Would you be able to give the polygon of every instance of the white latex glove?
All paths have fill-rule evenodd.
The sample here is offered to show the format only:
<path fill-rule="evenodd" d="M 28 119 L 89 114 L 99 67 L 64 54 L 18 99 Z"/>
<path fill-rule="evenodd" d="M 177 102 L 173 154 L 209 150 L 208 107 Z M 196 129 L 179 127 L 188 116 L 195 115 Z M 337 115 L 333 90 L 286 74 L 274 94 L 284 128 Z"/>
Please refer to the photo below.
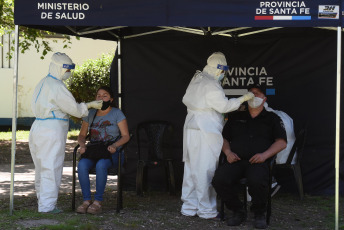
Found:
<path fill-rule="evenodd" d="M 249 92 L 238 98 L 240 101 L 242 103 L 251 99 L 254 98 L 254 94 L 251 92 Z"/>
<path fill-rule="evenodd" d="M 88 109 L 92 108 L 97 109 L 101 109 L 103 102 L 102 100 L 96 100 L 98 101 L 93 101 L 86 103 Z"/>

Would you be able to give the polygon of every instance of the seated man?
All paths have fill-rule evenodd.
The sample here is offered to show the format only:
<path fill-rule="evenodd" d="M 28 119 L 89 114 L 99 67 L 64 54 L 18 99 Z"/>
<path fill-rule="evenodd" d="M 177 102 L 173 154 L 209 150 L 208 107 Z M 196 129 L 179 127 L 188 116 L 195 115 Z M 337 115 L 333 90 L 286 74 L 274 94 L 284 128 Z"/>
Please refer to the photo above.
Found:
<path fill-rule="evenodd" d="M 216 170 L 212 183 L 217 193 L 225 203 L 226 207 L 233 211 L 233 215 L 228 219 L 228 226 L 239 226 L 246 218 L 246 213 L 238 196 L 239 189 L 238 188 L 240 179 L 246 176 L 247 180 L 249 193 L 252 197 L 252 205 L 251 209 L 255 214 L 255 227 L 262 229 L 267 227 L 265 215 L 267 202 L 268 184 L 269 159 L 286 147 L 286 133 L 281 119 L 275 114 L 264 109 L 264 102 L 266 101 L 265 92 L 259 84 L 255 84 L 248 89 L 256 96 L 248 102 L 248 111 L 238 111 L 230 113 L 226 124 L 223 131 L 224 141 L 222 151 L 226 154 L 227 161 Z"/>

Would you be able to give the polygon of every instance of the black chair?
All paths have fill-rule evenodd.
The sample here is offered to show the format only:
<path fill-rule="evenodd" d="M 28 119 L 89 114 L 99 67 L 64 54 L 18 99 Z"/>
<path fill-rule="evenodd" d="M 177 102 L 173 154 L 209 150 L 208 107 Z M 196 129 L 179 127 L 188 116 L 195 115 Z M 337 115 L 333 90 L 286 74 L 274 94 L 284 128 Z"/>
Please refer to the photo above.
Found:
<path fill-rule="evenodd" d="M 165 137 L 169 130 L 172 129 L 172 125 L 166 121 L 149 121 L 140 123 L 137 127 L 137 131 L 136 138 L 137 136 L 138 156 L 137 174 L 136 181 L 136 189 L 137 195 L 143 196 L 143 191 L 146 190 L 147 184 L 147 169 L 151 167 L 158 167 L 162 165 L 165 170 L 167 186 L 169 191 L 170 195 L 176 195 L 175 182 L 173 163 L 173 159 L 166 156 L 165 148 L 167 144 L 165 141 Z M 143 147 L 145 147 L 148 149 L 148 153 L 144 155 L 142 151 Z M 140 135 L 144 133 L 146 135 Z"/>
<path fill-rule="evenodd" d="M 268 185 L 269 183 L 267 198 L 268 196 L 267 202 L 267 204 L 266 221 L 269 226 L 271 214 L 271 206 L 272 182 L 273 168 L 276 164 L 275 165 L 276 159 L 276 154 L 275 156 L 271 158 L 269 166 L 269 172 Z M 244 209 L 247 214 L 248 205 L 247 207 L 247 189 L 248 187 L 246 178 L 242 178 L 239 183 L 242 187 L 244 200 L 243 201 L 244 205 Z M 224 220 L 224 202 L 222 201 L 221 200 L 220 213 L 221 220 Z M 220 156 L 219 165 L 222 164 L 223 164 L 226 159 L 224 152 L 223 154 L 222 152 Z"/>
<path fill-rule="evenodd" d="M 118 168 L 114 168 L 112 167 L 108 169 L 108 175 L 113 176 L 117 176 L 117 197 L 116 212 L 119 213 L 121 209 L 123 209 L 122 185 L 122 181 L 123 167 L 121 163 L 122 159 L 122 154 L 118 154 Z M 77 151 L 80 146 L 79 144 L 74 148 L 73 155 L 73 172 L 72 193 L 72 209 L 74 212 L 75 208 L 75 196 L 76 176 L 77 171 L 76 166 L 76 160 L 77 162 L 76 155 Z M 122 151 L 124 151 L 124 155 L 125 157 L 125 153 L 126 147 L 130 140 L 126 143 L 126 144 L 122 146 Z M 96 174 L 96 169 L 95 167 L 90 170 L 89 174 Z M 131 134 L 130 137 L 132 136 Z"/>
<path fill-rule="evenodd" d="M 304 197 L 303 184 L 301 170 L 300 164 L 300 160 L 301 160 L 304 147 L 306 138 L 306 129 L 304 128 L 299 131 L 299 132 L 296 137 L 296 139 L 288 156 L 286 163 L 282 164 L 276 164 L 274 170 L 278 171 L 280 169 L 289 169 L 293 171 L 294 176 L 296 184 L 299 194 L 301 201 Z M 295 155 L 296 153 L 296 159 L 295 164 L 292 164 L 292 161 Z"/>

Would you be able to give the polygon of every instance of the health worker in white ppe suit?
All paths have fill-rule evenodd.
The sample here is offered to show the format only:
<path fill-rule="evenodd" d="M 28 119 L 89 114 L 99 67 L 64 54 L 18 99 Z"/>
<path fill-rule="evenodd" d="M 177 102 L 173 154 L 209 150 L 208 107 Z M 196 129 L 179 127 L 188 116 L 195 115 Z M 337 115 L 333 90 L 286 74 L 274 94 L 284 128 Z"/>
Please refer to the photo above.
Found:
<path fill-rule="evenodd" d="M 65 154 L 65 147 L 69 124 L 69 115 L 77 117 L 84 117 L 88 115 L 88 109 L 93 108 L 100 109 L 102 106 L 102 101 L 95 101 L 87 103 L 77 103 L 72 95 L 63 82 L 71 76 L 71 71 L 75 66 L 70 58 L 64 53 L 53 54 L 49 68 L 49 74 L 39 82 L 34 91 L 31 104 L 32 110 L 36 118 L 31 128 L 29 138 L 29 145 L 35 168 L 35 187 L 38 200 L 38 212 L 45 212 L 56 213 L 63 212 L 56 207 L 58 192 L 61 182 L 64 158 Z"/>
<path fill-rule="evenodd" d="M 222 132 L 224 121 L 222 114 L 237 110 L 242 103 L 254 97 L 253 93 L 248 93 L 238 98 L 227 99 L 220 83 L 224 75 L 228 68 L 225 56 L 220 52 L 215 52 L 208 58 L 207 63 L 202 72 L 197 71 L 190 83 L 182 100 L 187 107 L 188 113 L 184 124 L 183 147 L 184 174 L 182 188 L 182 194 L 181 199 L 183 202 L 181 213 L 186 216 L 193 216 L 197 215 L 202 218 L 208 219 L 217 217 L 216 194 L 211 184 L 212 179 L 217 166 L 219 157 L 223 143 Z"/>

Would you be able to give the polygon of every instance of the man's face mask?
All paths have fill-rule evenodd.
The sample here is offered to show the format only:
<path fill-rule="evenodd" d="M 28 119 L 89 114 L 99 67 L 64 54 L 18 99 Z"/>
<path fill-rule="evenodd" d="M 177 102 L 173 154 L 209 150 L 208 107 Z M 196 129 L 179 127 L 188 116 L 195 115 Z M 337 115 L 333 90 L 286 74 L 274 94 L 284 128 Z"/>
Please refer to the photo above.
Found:
<path fill-rule="evenodd" d="M 265 98 L 264 99 L 259 97 L 255 97 L 249 100 L 248 101 L 248 105 L 252 108 L 258 108 L 263 102 L 263 101 Z"/>
<path fill-rule="evenodd" d="M 111 100 L 105 102 L 104 100 L 103 102 L 101 110 L 105 110 L 110 106 L 111 102 Z"/>

